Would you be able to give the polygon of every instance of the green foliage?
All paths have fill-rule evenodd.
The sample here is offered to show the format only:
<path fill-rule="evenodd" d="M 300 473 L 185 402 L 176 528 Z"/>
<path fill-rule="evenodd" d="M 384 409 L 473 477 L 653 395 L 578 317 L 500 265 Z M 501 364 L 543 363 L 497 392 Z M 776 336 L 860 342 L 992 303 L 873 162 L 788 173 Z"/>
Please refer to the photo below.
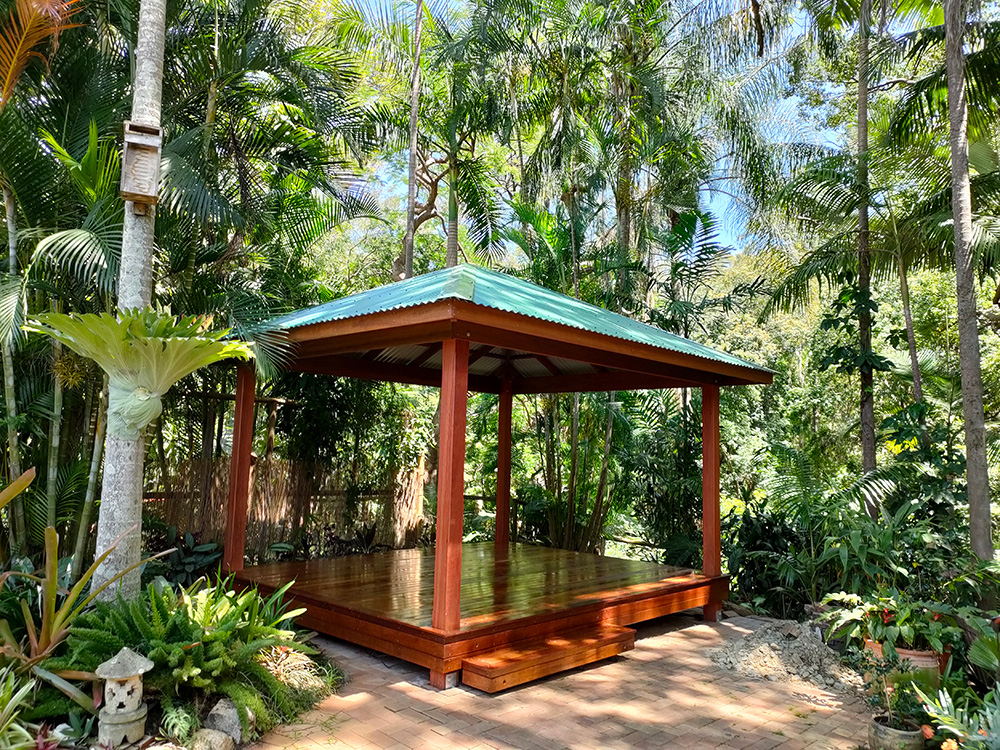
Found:
<path fill-rule="evenodd" d="M 247 710 L 256 715 L 258 731 L 265 731 L 277 722 L 289 720 L 330 688 L 328 682 L 319 681 L 307 691 L 280 681 L 261 662 L 261 655 L 278 646 L 310 655 L 311 649 L 295 639 L 295 634 L 286 628 L 302 610 L 286 612 L 281 601 L 284 589 L 264 600 L 254 588 L 237 593 L 230 588 L 231 580 L 207 587 L 201 581 L 186 589 L 149 584 L 141 597 L 127 602 L 97 603 L 92 611 L 84 614 L 70 632 L 67 655 L 52 660 L 51 667 L 91 670 L 126 646 L 150 658 L 155 666 L 145 677 L 145 683 L 163 699 L 165 730 L 179 737 L 195 728 L 188 715 L 190 706 L 205 706 L 212 696 L 226 695 L 233 699 L 248 733 Z"/>
<path fill-rule="evenodd" d="M 196 710 L 189 704 L 176 701 L 169 696 L 163 695 L 161 699 L 162 716 L 160 726 L 160 730 L 164 736 L 175 742 L 183 745 L 200 726 L 199 718 Z"/>
<path fill-rule="evenodd" d="M 701 452 L 700 404 L 695 398 L 688 404 L 679 404 L 673 397 L 661 398 L 651 396 L 637 404 L 636 430 L 623 466 L 623 475 L 629 479 L 631 493 L 634 498 L 634 511 L 650 541 L 663 550 L 662 562 L 675 565 L 699 567 L 701 558 L 701 538 L 700 527 L 702 488 L 699 464 Z"/>
<path fill-rule="evenodd" d="M 19 713 L 28 705 L 35 681 L 18 676 L 11 667 L 5 667 L 0 670 L 0 750 L 27 750 L 34 747 L 34 736 L 19 719 Z"/>
<path fill-rule="evenodd" d="M 834 604 L 837 608 L 823 615 L 822 619 L 830 623 L 829 630 L 831 637 L 847 637 L 861 646 L 866 640 L 880 644 L 888 657 L 895 657 L 897 647 L 913 650 L 932 650 L 940 654 L 960 640 L 961 631 L 956 622 L 954 608 L 944 604 L 910 600 L 898 591 L 889 589 L 864 597 L 843 592 L 826 596 L 824 604 Z"/>
<path fill-rule="evenodd" d="M 960 743 L 962 747 L 990 750 L 1000 750 L 1000 693 L 995 689 L 990 691 L 982 698 L 970 691 L 960 691 L 959 696 L 960 700 L 956 701 L 948 691 L 943 689 L 939 691 L 936 697 L 932 697 L 917 688 L 917 694 L 923 702 L 925 711 L 937 724 L 944 733 Z"/>
<path fill-rule="evenodd" d="M 166 526 L 154 517 L 143 517 L 143 540 L 146 547 L 151 547 L 159 551 L 172 550 L 143 567 L 143 578 L 146 583 L 160 576 L 169 582 L 183 587 L 190 586 L 216 569 L 222 554 L 221 548 L 214 542 L 199 543 L 191 533 L 180 534 L 176 526 Z"/>
<path fill-rule="evenodd" d="M 835 331 L 853 342 L 857 337 L 857 326 L 855 322 L 860 315 L 866 314 L 872 316 L 878 311 L 878 305 L 872 298 L 870 291 L 862 291 L 853 286 L 848 286 L 843 289 L 831 304 L 831 312 L 825 317 L 820 325 L 821 331 Z M 861 351 L 852 343 L 846 343 L 842 340 L 830 348 L 819 364 L 819 369 L 835 368 L 839 373 L 852 374 L 859 372 L 866 368 L 876 372 L 880 371 L 884 372 L 892 369 L 892 364 L 890 360 L 870 350 Z"/>
<path fill-rule="evenodd" d="M 94 711 L 93 700 L 67 680 L 84 679 L 92 675 L 73 669 L 53 670 L 42 667 L 62 646 L 72 626 L 99 594 L 117 583 L 121 577 L 145 563 L 141 561 L 121 571 L 98 587 L 90 587 L 90 583 L 100 566 L 131 529 L 125 531 L 109 545 L 108 549 L 98 555 L 94 562 L 68 590 L 64 587 L 65 565 L 61 574 L 58 553 L 59 538 L 54 526 L 45 528 L 45 549 L 42 569 L 33 573 L 13 569 L 0 574 L 0 598 L 8 579 L 14 577 L 29 581 L 37 586 L 41 620 L 37 623 L 27 596 L 19 600 L 21 620 L 25 633 L 24 637 L 15 636 L 14 631 L 6 620 L 0 620 L 0 658 L 9 663 L 20 673 L 30 673 L 59 690 L 87 711 Z M 9 493 L 0 503 L 0 509 L 14 497 L 14 493 Z"/>
<path fill-rule="evenodd" d="M 913 673 L 910 663 L 900 658 L 894 651 L 883 654 L 882 658 L 875 658 L 871 652 L 865 649 L 855 650 L 851 653 L 849 660 L 858 671 L 865 675 L 866 698 L 869 705 L 886 718 L 886 723 L 890 728 L 902 730 L 912 730 L 926 723 L 928 716 L 924 709 L 917 686 L 910 680 L 906 678 Z"/>
<path fill-rule="evenodd" d="M 160 311 L 149 309 L 127 311 L 116 318 L 108 314 L 42 313 L 26 329 L 50 336 L 78 354 L 94 360 L 107 373 L 109 385 L 108 428 L 109 434 L 127 438 L 140 434 L 162 412 L 161 397 L 179 380 L 200 368 L 231 357 L 250 358 L 251 352 L 246 343 L 224 340 L 229 331 L 208 333 L 211 318 L 175 317 Z"/>

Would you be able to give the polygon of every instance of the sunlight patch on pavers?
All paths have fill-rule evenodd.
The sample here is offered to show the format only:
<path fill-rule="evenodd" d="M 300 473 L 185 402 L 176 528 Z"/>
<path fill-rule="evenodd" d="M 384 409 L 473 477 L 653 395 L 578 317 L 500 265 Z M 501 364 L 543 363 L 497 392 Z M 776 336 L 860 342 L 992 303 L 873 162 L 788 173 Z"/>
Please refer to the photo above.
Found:
<path fill-rule="evenodd" d="M 769 750 L 846 750 L 864 743 L 868 717 L 861 700 L 802 685 L 754 680 L 717 667 L 702 651 L 749 632 L 760 622 L 750 618 L 735 618 L 711 625 L 681 615 L 639 626 L 635 650 L 609 660 L 492 696 L 464 687 L 439 692 L 430 687 L 424 670 L 346 643 L 323 639 L 318 642 L 348 675 L 349 681 L 337 695 L 327 698 L 294 725 L 277 728 L 262 739 L 253 750 L 315 750 L 319 748 L 393 749 L 398 748 L 473 748 L 495 750 L 626 748 L 630 750 L 667 747 Z"/>

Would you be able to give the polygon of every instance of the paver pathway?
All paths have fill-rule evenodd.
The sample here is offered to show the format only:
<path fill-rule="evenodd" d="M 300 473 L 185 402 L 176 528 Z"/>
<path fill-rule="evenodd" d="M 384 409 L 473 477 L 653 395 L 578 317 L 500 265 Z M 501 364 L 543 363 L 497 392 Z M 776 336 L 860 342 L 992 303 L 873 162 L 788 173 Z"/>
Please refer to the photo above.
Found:
<path fill-rule="evenodd" d="M 761 621 L 750 618 L 734 618 L 710 625 L 680 614 L 639 626 L 635 650 L 613 659 L 491 696 L 463 686 L 440 692 L 429 687 L 426 670 L 339 641 L 321 640 L 320 644 L 349 676 L 348 685 L 303 716 L 299 724 L 282 726 L 266 735 L 254 750 L 317 750 L 321 748 L 484 748 L 525 750 L 569 748 L 675 748 L 685 750 L 716 747 L 791 750 L 859 747 L 867 733 L 867 712 L 861 701 L 802 685 L 754 680 L 717 667 L 704 653 L 729 638 L 739 638 Z"/>

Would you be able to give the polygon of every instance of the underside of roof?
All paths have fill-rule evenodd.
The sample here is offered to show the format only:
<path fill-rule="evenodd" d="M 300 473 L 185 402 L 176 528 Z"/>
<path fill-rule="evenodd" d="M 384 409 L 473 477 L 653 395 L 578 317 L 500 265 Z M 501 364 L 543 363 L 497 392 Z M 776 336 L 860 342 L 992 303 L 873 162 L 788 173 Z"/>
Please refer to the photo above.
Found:
<path fill-rule="evenodd" d="M 706 384 L 730 385 L 771 382 L 771 371 L 737 357 L 516 278 L 471 265 L 463 265 L 391 284 L 283 316 L 270 323 L 300 345 L 290 369 L 430 385 L 440 383 L 443 339 L 464 338 L 470 342 L 469 373 L 470 389 L 497 392 L 503 379 L 513 380 L 515 392 L 553 392 L 672 387 Z"/>

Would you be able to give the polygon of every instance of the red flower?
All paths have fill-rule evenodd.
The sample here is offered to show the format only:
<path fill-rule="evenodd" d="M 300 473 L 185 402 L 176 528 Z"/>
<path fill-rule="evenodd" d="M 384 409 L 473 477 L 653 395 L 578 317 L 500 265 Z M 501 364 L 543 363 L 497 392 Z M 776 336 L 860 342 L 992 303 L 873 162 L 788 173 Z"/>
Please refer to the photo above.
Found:
<path fill-rule="evenodd" d="M 941 616 L 940 613 L 935 613 L 933 619 L 935 621 L 939 621 Z"/>
<path fill-rule="evenodd" d="M 888 608 L 884 608 L 882 615 L 882 619 L 884 624 L 888 624 L 893 618 L 892 614 Z"/>
<path fill-rule="evenodd" d="M 925 739 L 929 740 L 933 737 L 935 733 L 933 728 L 927 724 L 921 725 L 921 730 Z"/>

